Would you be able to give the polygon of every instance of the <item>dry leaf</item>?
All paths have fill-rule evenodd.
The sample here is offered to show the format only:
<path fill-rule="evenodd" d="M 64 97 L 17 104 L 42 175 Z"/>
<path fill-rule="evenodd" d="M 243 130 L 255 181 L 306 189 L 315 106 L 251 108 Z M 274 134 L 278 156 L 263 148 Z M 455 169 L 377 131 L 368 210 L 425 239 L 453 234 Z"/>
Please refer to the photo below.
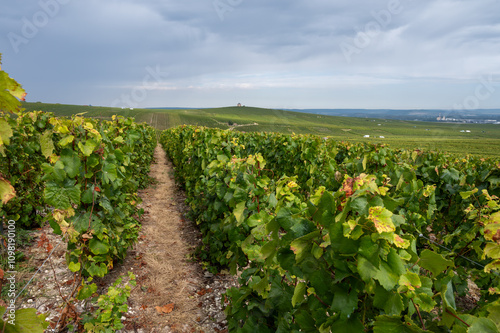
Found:
<path fill-rule="evenodd" d="M 163 314 L 163 313 L 167 314 L 172 312 L 174 309 L 175 305 L 173 302 L 162 307 L 158 306 L 155 307 L 155 308 L 159 314 Z"/>
<path fill-rule="evenodd" d="M 206 294 L 207 293 L 208 293 L 212 292 L 212 288 L 208 288 L 210 289 L 202 289 L 198 292 L 196 293 L 200 296 L 202 296 Z"/>
<path fill-rule="evenodd" d="M 52 251 L 53 247 L 51 243 L 48 243 L 46 247 L 47 254 L 48 253 L 50 253 Z"/>
<path fill-rule="evenodd" d="M 72 280 L 69 280 L 63 283 L 63 285 L 68 286 L 72 285 L 75 281 L 73 280 L 75 279 L 70 279 Z"/>
<path fill-rule="evenodd" d="M 1 281 L 4 277 L 4 273 L 3 269 L 0 268 L 0 279 Z"/>

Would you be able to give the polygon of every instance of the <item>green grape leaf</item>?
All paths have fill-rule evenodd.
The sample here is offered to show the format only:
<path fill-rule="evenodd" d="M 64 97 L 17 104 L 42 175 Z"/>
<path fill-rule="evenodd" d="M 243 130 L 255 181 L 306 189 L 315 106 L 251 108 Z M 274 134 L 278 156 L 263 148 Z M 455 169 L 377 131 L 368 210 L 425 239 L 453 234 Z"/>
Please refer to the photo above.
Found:
<path fill-rule="evenodd" d="M 358 272 L 363 280 L 363 281 L 368 282 L 372 279 L 376 277 L 380 272 L 380 270 L 376 267 L 369 261 L 363 257 L 362 256 L 358 256 L 358 261 L 357 268 Z"/>
<path fill-rule="evenodd" d="M 331 307 L 333 311 L 340 314 L 340 318 L 343 319 L 349 318 L 352 313 L 357 309 L 358 301 L 358 293 L 354 290 L 350 290 L 343 287 L 337 286 L 333 291 L 334 295 Z"/>
<path fill-rule="evenodd" d="M 387 258 L 387 262 L 383 261 L 382 260 L 378 271 L 374 278 L 379 281 L 382 286 L 387 290 L 394 288 L 400 279 L 400 277 L 405 271 L 403 262 L 397 253 L 395 249 L 391 249 L 389 253 Z"/>
<path fill-rule="evenodd" d="M 421 309 L 427 312 L 429 312 L 433 310 L 437 304 L 431 296 L 424 293 L 417 293 L 416 297 L 414 298 L 414 302 L 419 305 Z"/>
<path fill-rule="evenodd" d="M 104 183 L 108 184 L 114 182 L 118 177 L 117 171 L 117 167 L 115 164 L 109 163 L 105 163 L 102 170 L 103 174 L 103 179 Z"/>
<path fill-rule="evenodd" d="M 246 222 L 246 224 L 250 227 L 255 227 L 260 225 L 265 224 L 269 221 L 269 214 L 263 211 L 260 212 L 260 213 L 249 216 Z"/>
<path fill-rule="evenodd" d="M 59 140 L 58 144 L 62 147 L 64 147 L 69 144 L 73 142 L 75 138 L 73 135 L 68 135 Z"/>
<path fill-rule="evenodd" d="M 498 301 L 497 301 L 494 303 L 489 305 L 487 308 L 489 314 L 488 317 L 490 319 L 496 324 L 498 329 L 500 330 L 500 302 Z"/>
<path fill-rule="evenodd" d="M 72 150 L 68 149 L 64 149 L 61 154 L 60 161 L 61 162 L 63 163 L 65 172 L 66 172 L 69 178 L 74 178 L 79 174 L 81 165 L 81 161 L 77 154 L 75 154 Z"/>
<path fill-rule="evenodd" d="M 397 292 L 387 291 L 381 286 L 377 286 L 375 293 L 374 301 L 374 305 L 379 309 L 383 309 L 386 314 L 391 315 L 400 315 L 404 308 L 404 304 L 403 304 L 401 295 Z"/>
<path fill-rule="evenodd" d="M 362 333 L 366 332 L 364 327 L 363 326 L 363 325 L 357 317 L 353 315 L 354 316 L 352 316 L 346 320 L 342 320 L 342 319 L 335 321 L 332 325 L 329 330 L 324 330 L 323 332 L 346 333 Z"/>
<path fill-rule="evenodd" d="M 376 267 L 378 267 L 380 263 L 379 249 L 379 245 L 371 239 L 371 236 L 365 236 L 361 238 L 361 241 L 360 246 L 358 252 L 358 253 L 367 259 Z"/>
<path fill-rule="evenodd" d="M 420 253 L 420 258 L 419 265 L 423 268 L 429 270 L 435 276 L 436 276 L 445 271 L 449 267 L 455 267 L 453 261 L 445 259 L 442 255 L 430 250 L 426 249 Z"/>
<path fill-rule="evenodd" d="M 499 333 L 499 329 L 498 328 L 492 320 L 487 318 L 476 318 L 470 326 L 467 331 L 467 333 Z"/>
<path fill-rule="evenodd" d="M 460 192 L 460 195 L 464 200 L 467 199 L 472 195 L 478 192 L 478 189 L 476 188 L 470 191 Z"/>
<path fill-rule="evenodd" d="M 45 187 L 44 192 L 45 199 L 47 204 L 56 208 L 64 210 L 71 208 L 71 203 L 80 204 L 80 184 L 76 184 L 70 181 L 63 186 L 61 186 L 54 182 L 48 182 Z"/>
<path fill-rule="evenodd" d="M 238 225 L 240 225 L 243 223 L 244 219 L 244 213 L 246 206 L 246 202 L 244 201 L 237 203 L 233 213 L 237 221 Z"/>
<path fill-rule="evenodd" d="M 291 242 L 290 247 L 290 249 L 295 253 L 297 262 L 300 262 L 307 257 L 310 253 L 308 250 L 312 247 L 312 243 L 314 243 L 310 241 L 314 238 L 318 237 L 320 234 L 320 230 L 317 230 L 298 238 Z"/>
<path fill-rule="evenodd" d="M 81 264 L 78 262 L 79 263 L 70 262 L 68 266 L 69 270 L 73 272 L 78 272 L 81 268 Z"/>
<path fill-rule="evenodd" d="M 77 299 L 82 300 L 86 299 L 90 297 L 95 293 L 97 292 L 97 285 L 94 283 L 89 285 L 84 285 L 79 291 L 77 297 Z"/>
<path fill-rule="evenodd" d="M 294 308 L 296 304 L 301 302 L 304 300 L 304 296 L 306 291 L 306 287 L 307 285 L 303 282 L 299 282 L 295 288 L 294 290 L 294 294 L 292 298 L 292 305 Z"/>
<path fill-rule="evenodd" d="M 313 246 L 311 252 L 316 259 L 320 259 L 323 254 L 323 248 L 322 248 L 315 243 L 313 243 Z"/>
<path fill-rule="evenodd" d="M 90 267 L 88 267 L 87 272 L 92 276 L 104 277 L 107 273 L 108 271 L 106 265 L 103 263 L 102 263 L 98 266 L 97 267 L 96 263 L 91 263 Z"/>
<path fill-rule="evenodd" d="M 91 239 L 89 243 L 90 250 L 96 255 L 105 254 L 109 252 L 109 246 L 103 242 L 94 237 L 94 238 Z"/>
<path fill-rule="evenodd" d="M 109 199 L 104 195 L 102 195 L 99 201 L 99 205 L 104 209 L 107 214 L 112 214 L 114 213 L 114 209 Z"/>
<path fill-rule="evenodd" d="M 258 283 L 253 284 L 252 287 L 259 295 L 265 298 L 266 298 L 268 293 L 271 288 L 267 274 L 265 277 L 261 279 Z"/>
<path fill-rule="evenodd" d="M 4 328 L 3 332 L 8 333 L 23 333 L 27 332 L 34 333 L 43 333 L 50 323 L 45 320 L 47 316 L 43 314 L 37 315 L 37 310 L 33 308 L 27 308 L 23 309 L 16 310 L 13 316 L 15 319 L 8 316 L 6 322 L 0 319 L 0 327 Z M 5 313 L 6 309 L 5 307 L 0 306 L 0 313 Z M 12 326 L 12 320 L 15 323 Z"/>
<path fill-rule="evenodd" d="M 91 155 L 94 150 L 98 145 L 98 143 L 92 139 L 87 139 L 86 141 L 85 139 L 85 144 L 82 144 L 82 142 L 78 142 L 78 147 L 83 154 L 88 157 L 89 156 Z"/>
<path fill-rule="evenodd" d="M 449 281 L 447 284 L 442 286 L 441 294 L 444 295 L 443 300 L 444 306 L 447 308 L 451 308 L 456 311 L 456 306 L 455 297 L 454 295 L 452 281 Z"/>
<path fill-rule="evenodd" d="M 262 246 L 261 251 L 261 257 L 262 259 L 266 259 L 270 257 L 276 253 L 276 250 L 278 243 L 277 241 L 271 241 Z"/>
<path fill-rule="evenodd" d="M 445 169 L 442 174 L 441 177 L 445 182 L 451 184 L 455 182 L 458 182 L 460 177 L 460 172 L 457 170 L 453 168 L 449 168 L 451 169 Z"/>
<path fill-rule="evenodd" d="M 88 212 L 81 214 L 77 214 L 69 219 L 72 222 L 75 229 L 78 233 L 84 233 L 90 229 L 93 230 L 95 234 L 99 234 L 103 232 L 104 226 L 102 222 L 96 214 L 92 214 Z"/>
<path fill-rule="evenodd" d="M 373 333 L 422 333 L 426 332 L 413 323 L 408 322 L 406 323 L 402 322 L 400 316 L 390 316 L 384 315 L 376 317 Z"/>
<path fill-rule="evenodd" d="M 53 153 L 55 148 L 52 139 L 52 131 L 48 130 L 47 129 L 40 137 L 40 144 L 42 153 L 45 158 L 46 158 L 50 157 Z"/>
<path fill-rule="evenodd" d="M 379 282 L 386 290 L 390 290 L 395 287 L 398 281 L 399 276 L 393 272 L 388 264 L 384 262 L 381 262 L 380 269 L 377 273 L 374 278 L 379 281 Z"/>

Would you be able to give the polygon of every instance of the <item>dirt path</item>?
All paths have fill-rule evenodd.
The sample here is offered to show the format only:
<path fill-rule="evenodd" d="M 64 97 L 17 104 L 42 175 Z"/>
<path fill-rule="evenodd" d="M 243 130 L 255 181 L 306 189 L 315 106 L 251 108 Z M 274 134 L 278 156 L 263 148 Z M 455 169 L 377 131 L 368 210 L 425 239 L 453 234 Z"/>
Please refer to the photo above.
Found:
<path fill-rule="evenodd" d="M 221 296 L 228 286 L 235 285 L 231 276 L 218 275 L 214 276 L 203 271 L 198 263 L 189 260 L 190 254 L 200 241 L 200 234 L 192 223 L 184 218 L 185 209 L 183 193 L 176 189 L 172 166 L 161 147 L 157 146 L 155 152 L 156 163 L 152 165 L 150 175 L 156 180 L 156 184 L 151 185 L 148 189 L 138 192 L 143 200 L 141 206 L 145 211 L 138 243 L 118 271 L 132 270 L 137 276 L 137 285 L 129 299 L 130 309 L 127 315 L 127 329 L 133 332 L 141 330 L 145 332 L 224 332 L 225 317 L 222 311 Z"/>
<path fill-rule="evenodd" d="M 140 190 L 139 194 L 143 201 L 140 206 L 145 212 L 141 218 L 142 228 L 138 241 L 128 253 L 123 263 L 117 265 L 102 279 L 96 279 L 99 294 L 105 294 L 109 286 L 120 276 L 125 276 L 129 270 L 135 274 L 137 284 L 132 291 L 129 300 L 129 310 L 120 318 L 126 329 L 116 333 L 193 332 L 227 332 L 222 297 L 228 287 L 236 285 L 235 277 L 227 275 L 213 275 L 202 270 L 200 264 L 190 259 L 190 255 L 201 240 L 201 236 L 194 223 L 183 217 L 187 210 L 184 200 L 183 192 L 177 189 L 173 175 L 173 167 L 166 158 L 164 152 L 159 145 L 155 151 L 155 162 L 151 167 L 150 175 L 157 181 L 145 190 Z M 26 290 L 26 294 L 20 302 L 21 307 L 32 307 L 41 313 L 47 313 L 52 327 L 56 327 L 63 302 L 61 295 L 68 296 L 73 288 L 73 275 L 67 267 L 65 256 L 67 246 L 60 236 L 54 234 L 51 227 L 47 225 L 32 233 L 32 244 L 23 249 L 24 256 L 30 260 L 24 266 L 39 267 L 46 261 L 49 251 L 48 246 L 54 246 L 54 251 L 50 259 L 37 274 L 35 278 Z M 32 271 L 16 277 L 17 280 L 27 280 L 34 275 Z M 85 311 L 83 302 L 76 302 L 77 311 Z M 87 303 L 86 310 L 90 310 Z"/>

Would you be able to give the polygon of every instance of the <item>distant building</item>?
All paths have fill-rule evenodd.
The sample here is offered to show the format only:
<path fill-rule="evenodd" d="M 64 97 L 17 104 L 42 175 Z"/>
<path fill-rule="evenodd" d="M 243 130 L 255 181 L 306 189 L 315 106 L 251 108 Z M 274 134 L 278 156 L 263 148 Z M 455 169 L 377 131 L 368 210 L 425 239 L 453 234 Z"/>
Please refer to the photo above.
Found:
<path fill-rule="evenodd" d="M 369 135 L 364 135 L 364 138 L 369 138 L 371 136 Z"/>
<path fill-rule="evenodd" d="M 238 103 L 237 106 L 240 107 L 243 105 L 240 103 Z"/>

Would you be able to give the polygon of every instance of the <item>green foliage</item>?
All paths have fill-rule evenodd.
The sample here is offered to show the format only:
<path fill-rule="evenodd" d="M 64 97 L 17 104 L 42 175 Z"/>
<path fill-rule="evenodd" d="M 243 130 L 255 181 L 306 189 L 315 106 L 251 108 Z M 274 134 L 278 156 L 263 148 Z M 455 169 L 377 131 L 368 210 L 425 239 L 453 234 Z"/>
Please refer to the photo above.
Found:
<path fill-rule="evenodd" d="M 0 114 L 0 217 L 15 221 L 20 234 L 23 227 L 31 227 L 41 223 L 43 212 L 56 233 L 64 235 L 68 241 L 67 256 L 68 266 L 81 286 L 76 297 L 81 300 L 89 297 L 98 289 L 92 281 L 95 276 L 104 277 L 116 261 L 124 258 L 128 249 L 137 239 L 140 226 L 137 218 L 141 211 L 136 207 L 140 201 L 136 191 L 151 182 L 148 174 L 156 142 L 156 131 L 145 124 L 137 124 L 133 119 L 113 116 L 110 121 L 100 121 L 75 115 L 71 118 L 55 118 L 52 114 L 39 111 L 25 112 L 18 111 L 19 103 L 16 98 L 24 98 L 24 90 L 4 72 L 0 70 L 0 111 L 10 111 Z M 131 287 L 110 289 L 108 295 L 98 302 L 101 308 L 98 318 L 91 322 L 97 325 L 104 323 L 112 330 L 119 326 L 119 319 L 108 317 L 122 311 Z M 18 325 L 32 325 L 32 318 L 20 310 Z M 32 329 L 23 330 L 36 332 L 34 325 Z M 100 327 L 88 327 L 94 331 Z M 63 319 L 61 327 L 66 326 Z"/>
<path fill-rule="evenodd" d="M 41 217 L 35 212 L 43 210 L 41 195 L 43 191 L 39 172 L 43 157 L 40 153 L 39 133 L 48 126 L 49 115 L 41 115 L 40 111 L 22 115 L 19 111 L 20 103 L 18 99 L 24 100 L 25 92 L 19 84 L 0 69 L 0 191 L 0 216 L 14 220 L 21 226 L 30 227 L 40 223 Z"/>
<path fill-rule="evenodd" d="M 7 73 L 1 69 L 1 52 L 0 54 L 0 112 L 3 111 L 14 112 L 18 110 L 20 105 L 19 99 L 24 101 L 26 93 L 22 86 L 13 79 L 9 77 Z M 0 141 L 0 146 L 2 144 Z"/>
<path fill-rule="evenodd" d="M 52 136 L 46 140 L 47 147 L 52 145 L 61 153 L 51 155 L 48 161 L 42 165 L 45 187 L 44 194 L 45 202 L 55 208 L 49 218 L 56 231 L 69 235 L 68 254 L 68 263 L 73 271 L 79 270 L 84 276 L 105 276 L 115 260 L 123 259 L 129 246 L 136 241 L 140 226 L 135 216 L 138 212 L 137 205 L 140 201 L 136 191 L 145 185 L 149 179 L 147 175 L 156 143 L 156 136 L 153 129 L 121 117 L 114 117 L 112 121 L 96 121 L 75 116 L 71 119 L 52 118 Z"/>
<path fill-rule="evenodd" d="M 124 328 L 124 326 L 121 321 L 122 315 L 128 311 L 128 307 L 127 302 L 132 289 L 136 284 L 134 275 L 130 271 L 128 275 L 129 278 L 128 283 L 122 286 L 122 277 L 118 278 L 108 289 L 107 293 L 99 296 L 97 299 L 98 310 L 85 314 L 82 323 L 86 332 L 91 332 L 100 333 L 107 332 L 111 333 Z"/>
<path fill-rule="evenodd" d="M 36 309 L 30 308 L 16 310 L 12 313 L 4 307 L 0 306 L 0 310 L 1 318 L 5 316 L 6 317 L 5 321 L 0 319 L 0 326 L 5 333 L 22 333 L 26 332 L 35 333 L 43 333 L 48 326 L 49 322 L 45 321 L 45 314 L 37 315 Z"/>
<path fill-rule="evenodd" d="M 203 246 L 199 254 L 203 260 L 211 261 L 213 269 L 228 265 L 233 273 L 241 269 L 240 287 L 229 290 L 226 296 L 230 302 L 226 310 L 230 332 L 250 331 L 391 332 L 472 332 L 483 329 L 497 333 L 500 254 L 500 209 L 497 177 L 500 166 L 494 161 L 471 158 L 458 159 L 431 152 L 394 150 L 378 145 L 338 143 L 310 136 L 288 136 L 277 134 L 254 133 L 246 134 L 187 126 L 164 131 L 159 140 L 175 164 L 177 178 L 184 184 L 192 214 L 203 234 Z M 481 289 L 481 299 L 472 310 L 460 309 L 456 298 L 466 295 L 468 278 Z"/>

